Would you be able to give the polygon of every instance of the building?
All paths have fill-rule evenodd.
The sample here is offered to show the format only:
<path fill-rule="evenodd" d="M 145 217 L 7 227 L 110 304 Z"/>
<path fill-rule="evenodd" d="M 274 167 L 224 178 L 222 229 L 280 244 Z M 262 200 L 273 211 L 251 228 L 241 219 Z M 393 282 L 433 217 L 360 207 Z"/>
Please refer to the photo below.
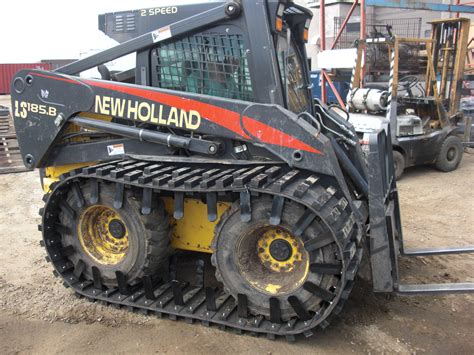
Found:
<path fill-rule="evenodd" d="M 428 22 L 444 18 L 455 17 L 454 13 L 448 12 L 421 10 L 366 6 L 367 35 L 376 32 L 374 31 L 386 32 L 385 26 L 391 26 L 394 34 L 407 37 L 429 37 L 431 34 L 431 26 Z M 354 1 L 350 0 L 326 0 L 325 12 L 326 48 L 329 49 L 340 27 L 351 7 Z M 314 14 L 314 18 L 310 30 L 310 38 L 308 46 L 308 55 L 311 59 L 311 63 L 312 69 L 318 69 L 317 55 L 320 50 L 319 46 L 320 42 L 319 29 L 319 0 L 296 0 L 295 2 L 310 8 Z M 345 30 L 342 35 L 339 44 L 336 48 L 348 48 L 352 47 L 355 40 L 359 38 L 360 28 L 360 10 L 359 5 L 354 11 Z M 456 0 L 424 0 L 420 1 L 407 1 L 407 3 L 413 2 L 419 5 L 421 3 L 456 4 Z M 474 22 L 474 14 L 461 14 L 461 16 L 470 18 Z"/>

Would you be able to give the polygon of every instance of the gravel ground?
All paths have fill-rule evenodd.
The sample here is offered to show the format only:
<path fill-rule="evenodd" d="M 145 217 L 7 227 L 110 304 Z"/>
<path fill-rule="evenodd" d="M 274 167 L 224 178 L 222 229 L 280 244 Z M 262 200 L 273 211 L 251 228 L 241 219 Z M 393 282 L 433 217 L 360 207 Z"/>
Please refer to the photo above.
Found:
<path fill-rule="evenodd" d="M 451 353 L 474 354 L 472 330 L 474 326 L 474 295 L 423 297 L 387 297 L 373 294 L 367 282 L 359 279 L 343 314 L 326 330 L 317 332 L 313 337 L 289 344 L 282 340 L 274 341 L 248 336 L 239 336 L 211 328 L 140 315 L 76 299 L 52 274 L 52 267 L 44 261 L 44 251 L 38 245 L 41 236 L 36 227 L 40 220 L 37 212 L 42 203 L 38 176 L 36 172 L 0 175 L 0 353 L 81 353 L 85 352 L 118 353 L 190 352 L 195 353 L 223 352 L 264 353 L 406 353 L 426 352 L 442 354 Z M 474 171 L 474 155 L 466 154 L 459 169 L 449 174 L 441 173 L 427 167 L 409 169 L 399 184 L 404 232 L 408 246 L 437 246 L 474 244 L 471 227 L 474 220 L 474 191 L 472 186 Z M 472 256 L 464 255 L 401 260 L 402 275 L 407 282 L 441 282 L 474 281 Z"/>

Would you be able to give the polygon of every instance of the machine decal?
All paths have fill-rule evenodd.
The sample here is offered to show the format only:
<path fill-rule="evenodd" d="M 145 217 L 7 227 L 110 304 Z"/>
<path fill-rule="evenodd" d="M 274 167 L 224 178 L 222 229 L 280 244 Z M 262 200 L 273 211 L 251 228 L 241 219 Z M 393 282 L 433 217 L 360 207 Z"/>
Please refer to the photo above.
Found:
<path fill-rule="evenodd" d="M 140 12 L 140 16 L 152 16 L 163 15 L 176 14 L 178 11 L 178 7 L 174 6 L 170 6 L 172 7 L 162 7 L 145 9 L 141 9 Z"/>
<path fill-rule="evenodd" d="M 28 114 L 31 113 L 49 116 L 54 117 L 57 115 L 57 110 L 55 107 L 47 105 L 15 100 L 14 103 L 14 108 L 13 112 L 15 117 L 24 119 L 28 118 Z"/>
<path fill-rule="evenodd" d="M 168 39 L 172 37 L 171 29 L 168 25 L 167 27 L 164 27 L 152 32 L 151 33 L 154 44 L 155 43 Z"/>
<path fill-rule="evenodd" d="M 107 148 L 108 155 L 111 156 L 124 155 L 125 153 L 124 145 L 122 144 L 115 144 L 113 145 L 108 145 Z"/>
<path fill-rule="evenodd" d="M 96 95 L 95 100 L 95 112 L 105 115 L 127 118 L 133 120 L 138 120 L 144 122 L 148 122 L 160 125 L 169 126 L 191 130 L 195 130 L 199 128 L 201 124 L 201 116 L 198 111 L 192 110 L 187 111 L 176 107 L 171 107 L 166 115 L 164 112 L 165 107 L 161 104 L 149 103 L 145 101 L 130 100 L 105 96 Z"/>

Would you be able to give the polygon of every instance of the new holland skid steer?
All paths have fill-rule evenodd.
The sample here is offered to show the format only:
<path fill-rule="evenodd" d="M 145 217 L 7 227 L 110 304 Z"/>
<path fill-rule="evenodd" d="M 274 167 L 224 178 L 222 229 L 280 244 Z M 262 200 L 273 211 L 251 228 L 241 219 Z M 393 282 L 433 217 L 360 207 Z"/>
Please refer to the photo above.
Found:
<path fill-rule="evenodd" d="M 371 266 L 374 292 L 409 294 L 474 291 L 473 284 L 401 285 L 397 262 L 400 254 L 424 255 L 469 252 L 474 248 L 404 250 L 396 184 L 394 176 L 389 126 L 370 135 L 369 150 L 366 162 L 352 125 L 312 97 L 305 47 L 312 12 L 289 1 L 256 0 L 164 7 L 102 15 L 99 19 L 100 28 L 122 44 L 53 71 L 21 70 L 12 81 L 12 103 L 15 125 L 25 166 L 40 169 L 45 194 L 41 217 L 42 244 L 57 276 L 79 296 L 135 310 L 235 329 L 240 332 L 262 333 L 271 338 L 282 336 L 292 341 L 298 333 L 310 336 L 314 327 L 326 327 L 333 316 L 339 314 L 350 293 L 361 262 L 366 261 Z M 111 72 L 102 64 L 136 52 L 136 67 L 122 72 Z M 97 80 L 81 78 L 79 73 L 97 67 L 103 77 Z"/>

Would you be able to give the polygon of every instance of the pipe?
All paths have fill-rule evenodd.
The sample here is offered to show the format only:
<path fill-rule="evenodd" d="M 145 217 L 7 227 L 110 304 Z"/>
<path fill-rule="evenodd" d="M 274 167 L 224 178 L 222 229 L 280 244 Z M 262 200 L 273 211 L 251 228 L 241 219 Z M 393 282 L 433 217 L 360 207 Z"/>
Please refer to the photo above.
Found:
<path fill-rule="evenodd" d="M 326 44 L 325 21 L 325 0 L 320 0 L 320 11 L 319 15 L 320 21 L 320 51 L 323 52 L 326 48 Z M 321 80 L 321 101 L 325 104 L 327 100 L 326 87 L 326 83 L 325 70 L 322 68 L 320 68 L 321 72 L 320 78 Z"/>
<path fill-rule="evenodd" d="M 338 159 L 341 164 L 342 168 L 347 172 L 359 190 L 368 198 L 368 184 L 366 180 L 362 176 L 351 161 L 344 151 L 339 145 L 335 139 L 331 137 L 331 141 L 335 152 Z"/>
<path fill-rule="evenodd" d="M 362 43 L 363 49 L 362 63 L 365 65 L 361 67 L 361 74 L 360 87 L 362 88 L 363 81 L 365 76 L 365 69 L 366 47 L 364 42 L 363 42 L 366 38 L 366 4 L 365 0 L 360 0 L 360 39 Z"/>
<path fill-rule="evenodd" d="M 345 105 L 343 101 L 335 87 L 331 79 L 325 71 L 322 71 L 323 76 L 324 76 L 328 83 L 331 89 L 336 97 L 341 108 L 344 109 L 345 107 Z"/>

